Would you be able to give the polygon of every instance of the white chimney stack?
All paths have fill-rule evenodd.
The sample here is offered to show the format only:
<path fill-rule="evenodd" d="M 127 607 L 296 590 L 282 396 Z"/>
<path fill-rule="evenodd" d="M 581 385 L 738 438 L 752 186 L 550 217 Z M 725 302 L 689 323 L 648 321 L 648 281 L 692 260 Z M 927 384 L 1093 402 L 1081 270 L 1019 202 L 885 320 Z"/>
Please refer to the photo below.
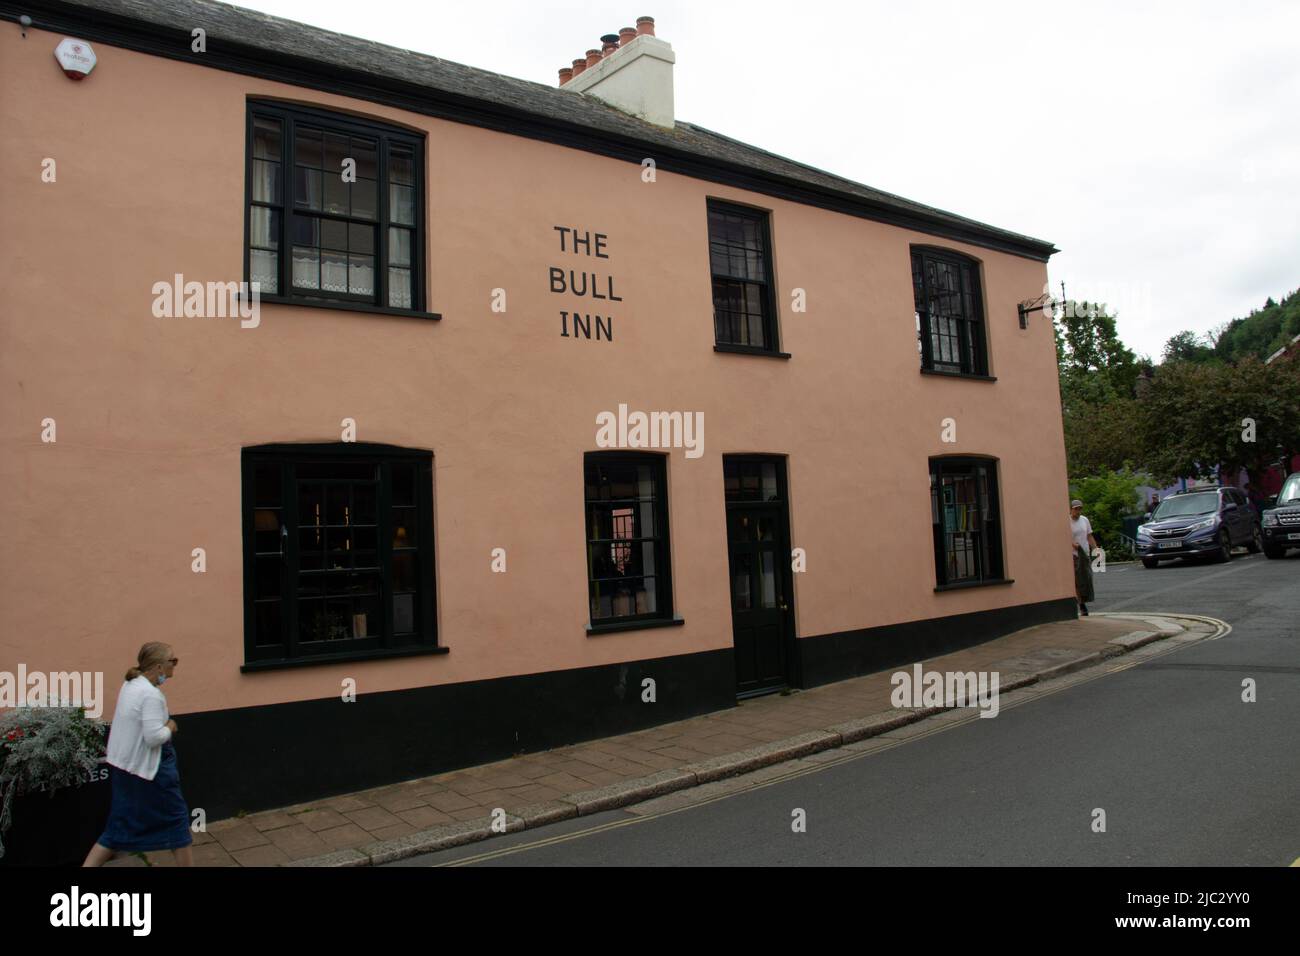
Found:
<path fill-rule="evenodd" d="M 617 37 L 610 35 L 602 36 L 603 51 L 590 50 L 584 69 L 565 69 L 560 72 L 561 88 L 594 96 L 614 107 L 660 126 L 672 128 L 674 124 L 673 69 L 675 58 L 671 45 L 654 36 L 654 18 L 640 17 L 635 30 L 624 28 Z"/>

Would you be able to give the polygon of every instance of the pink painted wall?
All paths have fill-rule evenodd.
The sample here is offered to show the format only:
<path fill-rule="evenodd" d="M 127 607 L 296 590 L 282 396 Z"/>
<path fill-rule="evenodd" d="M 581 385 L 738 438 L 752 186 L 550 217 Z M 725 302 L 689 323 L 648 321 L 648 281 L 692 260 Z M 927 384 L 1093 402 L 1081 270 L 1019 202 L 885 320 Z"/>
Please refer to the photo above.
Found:
<path fill-rule="evenodd" d="M 100 64 L 85 82 L 66 80 L 51 57 L 57 34 L 0 30 L 0 194 L 0 258 L 7 270 L 0 329 L 0 471 L 6 546 L 0 553 L 0 669 L 104 670 L 111 698 L 142 641 L 169 640 L 183 660 L 168 696 L 176 713 L 334 696 L 349 675 L 363 693 L 694 652 L 731 645 L 721 455 L 740 451 L 789 454 L 793 545 L 807 550 L 808 572 L 796 576 L 797 634 L 804 636 L 1069 597 L 1064 456 L 1052 329 L 1039 315 L 1020 331 L 1015 306 L 1044 288 L 1044 264 L 665 173 L 647 185 L 636 164 L 95 44 Z M 434 449 L 439 640 L 451 654 L 243 675 L 240 447 L 270 441 L 338 441 L 342 418 L 356 418 L 359 440 Z M 246 98 L 275 96 L 407 125 L 427 133 L 429 307 L 442 323 L 266 304 L 257 330 L 228 319 L 153 318 L 151 285 L 158 281 L 242 278 Z M 704 457 L 669 456 L 674 600 L 686 626 L 587 638 L 582 452 L 595 449 L 595 415 L 623 403 L 640 410 L 704 411 Z M 771 209 L 782 345 L 790 361 L 715 353 L 707 249 L 706 196 Z M 926 459 L 953 452 L 999 456 L 1008 586 L 935 594 Z M 946 246 L 982 259 L 992 384 L 919 375 L 908 258 L 911 242 Z M 548 290 L 549 265 L 612 273 L 619 296 L 612 343 L 560 338 L 558 311 L 575 303 Z M 554 224 L 607 233 L 609 261 L 560 254 Z M 490 551 L 507 548 L 509 573 L 490 573 Z M 956 418 L 959 442 L 940 442 L 942 418 Z M 192 548 L 207 549 L 208 573 L 190 571 Z M 507 289 L 508 313 L 490 312 L 492 289 Z M 40 442 L 43 418 L 57 419 L 57 444 Z M 41 183 L 42 158 L 57 160 L 57 183 Z M 793 288 L 807 290 L 807 313 L 789 311 Z"/>

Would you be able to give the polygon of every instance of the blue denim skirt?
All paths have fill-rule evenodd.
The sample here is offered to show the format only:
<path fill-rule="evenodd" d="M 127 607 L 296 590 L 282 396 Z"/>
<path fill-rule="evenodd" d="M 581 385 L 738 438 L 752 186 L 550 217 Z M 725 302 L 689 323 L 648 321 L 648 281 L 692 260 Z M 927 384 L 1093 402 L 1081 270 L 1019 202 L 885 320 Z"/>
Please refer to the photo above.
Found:
<path fill-rule="evenodd" d="M 106 827 L 98 842 L 102 846 L 119 851 L 140 852 L 182 848 L 192 843 L 188 806 L 181 792 L 175 752 L 171 742 L 163 745 L 158 771 L 152 781 L 115 767 L 110 767 L 112 789 L 110 813 Z"/>

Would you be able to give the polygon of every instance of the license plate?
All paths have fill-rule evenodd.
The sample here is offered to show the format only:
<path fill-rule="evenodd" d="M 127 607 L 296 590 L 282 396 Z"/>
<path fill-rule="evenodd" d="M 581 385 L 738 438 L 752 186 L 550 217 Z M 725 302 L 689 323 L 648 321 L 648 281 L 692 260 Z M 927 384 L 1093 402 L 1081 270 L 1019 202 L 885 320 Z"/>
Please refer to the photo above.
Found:
<path fill-rule="evenodd" d="M 1300 533 L 1292 533 L 1288 535 L 1288 540 L 1300 540 Z"/>
<path fill-rule="evenodd" d="M 1181 541 L 1162 541 L 1157 543 L 1160 549 L 1168 549 L 1179 548 L 1183 545 Z M 1296 536 L 1300 538 L 1300 535 Z"/>

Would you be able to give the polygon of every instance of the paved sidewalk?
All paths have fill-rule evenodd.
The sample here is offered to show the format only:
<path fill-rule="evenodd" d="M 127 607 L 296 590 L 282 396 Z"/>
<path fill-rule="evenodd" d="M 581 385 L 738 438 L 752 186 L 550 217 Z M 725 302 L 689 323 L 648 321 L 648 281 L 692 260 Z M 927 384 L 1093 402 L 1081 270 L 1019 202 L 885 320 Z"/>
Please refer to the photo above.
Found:
<path fill-rule="evenodd" d="M 746 700 L 734 708 L 641 731 L 345 795 L 209 823 L 208 832 L 195 835 L 194 863 L 208 866 L 367 865 L 382 863 L 490 837 L 493 810 L 511 831 L 614 808 L 881 734 L 940 712 L 941 708 L 893 708 L 890 675 L 911 665 L 815 688 Z M 1217 636 L 1217 626 L 1194 618 L 1136 615 L 1103 615 L 1035 627 L 958 652 L 921 661 L 927 671 L 998 671 L 1001 693 L 1085 667 L 1163 638 L 1196 639 Z M 118 857 L 109 866 L 173 865 L 171 852 Z"/>

